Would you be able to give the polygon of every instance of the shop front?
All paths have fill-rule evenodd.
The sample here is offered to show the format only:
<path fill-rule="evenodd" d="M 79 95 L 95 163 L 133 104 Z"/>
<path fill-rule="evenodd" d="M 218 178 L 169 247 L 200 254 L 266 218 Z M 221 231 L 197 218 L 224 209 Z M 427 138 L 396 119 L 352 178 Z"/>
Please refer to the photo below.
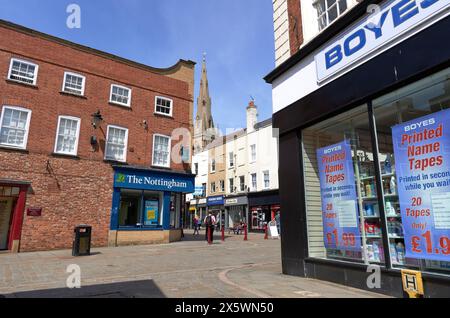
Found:
<path fill-rule="evenodd" d="M 109 236 L 109 246 L 115 246 L 145 244 L 166 243 L 181 240 L 182 226 L 181 218 L 185 194 L 194 192 L 194 175 L 167 171 L 119 166 L 114 166 L 114 188 L 111 217 L 111 224 Z"/>
<path fill-rule="evenodd" d="M 225 207 L 226 211 L 225 216 L 225 228 L 232 228 L 236 227 L 242 223 L 248 224 L 248 200 L 247 196 L 237 196 L 233 197 L 227 197 L 225 200 Z"/>
<path fill-rule="evenodd" d="M 278 190 L 273 190 L 271 191 L 254 192 L 248 194 L 248 198 L 250 213 L 250 220 L 249 227 L 250 231 L 264 231 L 267 224 L 272 221 L 276 221 L 279 222 L 280 216 L 280 201 L 279 197 Z"/>
<path fill-rule="evenodd" d="M 2 180 L 0 180 L 0 251 L 10 251 L 15 253 L 19 252 L 23 221 L 25 210 L 26 196 L 30 184 L 22 182 Z"/>
<path fill-rule="evenodd" d="M 402 283 L 402 271 L 409 270 L 422 274 L 425 297 L 448 297 L 450 291 L 450 45 L 441 41 L 450 37 L 449 1 L 396 1 L 382 1 L 379 15 L 366 15 L 366 7 L 360 5 L 312 42 L 266 78 L 274 86 L 274 126 L 280 129 L 280 200 L 283 207 L 281 222 L 284 273 L 319 279 L 400 297 L 405 296 Z M 380 286 L 368 285 L 368 278 L 374 269 L 381 269 Z M 303 83 L 314 83 L 307 88 L 295 91 L 286 88 L 299 86 Z M 290 92 L 288 97 L 279 95 L 281 91 Z"/>
<path fill-rule="evenodd" d="M 218 195 L 220 196 L 212 196 L 207 198 L 208 213 L 210 213 L 215 216 L 216 220 L 216 224 L 218 228 L 221 228 L 224 223 L 225 213 L 224 200 L 224 196 L 222 195 Z"/>

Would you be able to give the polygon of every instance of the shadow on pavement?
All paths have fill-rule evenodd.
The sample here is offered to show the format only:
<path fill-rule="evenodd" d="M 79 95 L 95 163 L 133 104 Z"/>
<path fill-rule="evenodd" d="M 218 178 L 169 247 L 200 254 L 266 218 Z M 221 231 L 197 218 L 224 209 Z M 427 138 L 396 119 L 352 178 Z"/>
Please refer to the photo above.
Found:
<path fill-rule="evenodd" d="M 125 282 L 97 285 L 85 286 L 78 289 L 61 288 L 44 290 L 40 290 L 25 292 L 21 292 L 10 294 L 0 295 L 0 298 L 167 298 L 164 294 L 154 282 L 153 280 L 143 280 L 141 281 Z"/>
<path fill-rule="evenodd" d="M 204 241 L 206 242 L 205 230 L 203 228 L 198 235 L 193 235 L 192 233 L 188 233 L 184 232 L 184 236 L 182 239 L 182 241 L 188 241 L 186 242 L 197 241 Z M 221 232 L 215 231 L 214 233 L 213 240 L 216 241 L 221 241 Z M 226 240 L 235 236 L 237 235 L 230 235 L 227 233 L 225 233 L 225 240 Z"/>

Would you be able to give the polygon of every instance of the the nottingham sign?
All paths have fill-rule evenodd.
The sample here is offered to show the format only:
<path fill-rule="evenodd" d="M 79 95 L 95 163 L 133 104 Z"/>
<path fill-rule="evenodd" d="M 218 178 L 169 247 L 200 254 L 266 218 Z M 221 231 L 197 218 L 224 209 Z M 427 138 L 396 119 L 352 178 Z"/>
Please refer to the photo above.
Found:
<path fill-rule="evenodd" d="M 194 177 L 192 176 L 174 175 L 169 173 L 165 174 L 157 172 L 147 171 L 116 171 L 114 181 L 114 187 L 121 188 L 126 188 L 144 190 L 152 190 L 165 191 L 189 193 L 194 192 Z"/>

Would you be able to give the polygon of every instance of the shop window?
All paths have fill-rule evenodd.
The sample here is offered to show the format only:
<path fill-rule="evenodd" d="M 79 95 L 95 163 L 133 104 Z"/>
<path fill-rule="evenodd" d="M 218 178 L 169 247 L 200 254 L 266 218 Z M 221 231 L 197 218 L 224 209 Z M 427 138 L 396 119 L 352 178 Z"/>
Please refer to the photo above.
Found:
<path fill-rule="evenodd" d="M 55 153 L 73 155 L 77 155 L 78 144 L 80 125 L 80 119 L 72 117 L 60 116 L 59 118 L 55 146 Z"/>
<path fill-rule="evenodd" d="M 112 86 L 111 84 L 110 102 L 116 104 L 118 104 L 124 106 L 130 107 L 131 103 L 131 89 L 130 89 L 126 87 L 113 84 Z"/>
<path fill-rule="evenodd" d="M 162 193 L 158 192 L 135 190 L 121 189 L 121 196 L 119 208 L 119 227 L 131 227 L 135 228 L 152 227 L 158 227 L 162 225 Z"/>
<path fill-rule="evenodd" d="M 144 211 L 142 223 L 145 227 L 162 226 L 162 210 L 163 194 L 159 192 L 144 191 L 143 193 Z"/>
<path fill-rule="evenodd" d="M 135 227 L 141 225 L 141 213 L 142 207 L 141 205 L 142 201 L 141 196 L 142 198 L 142 191 L 125 190 L 121 190 L 121 197 L 119 209 L 119 226 L 124 227 Z"/>
<path fill-rule="evenodd" d="M 382 226 L 377 197 L 374 158 L 368 119 L 367 106 L 362 106 L 353 110 L 320 123 L 303 131 L 304 173 L 304 181 L 306 193 L 307 223 L 309 250 L 310 257 L 345 260 L 369 263 L 384 263 L 384 254 L 382 240 Z"/>
<path fill-rule="evenodd" d="M 154 137 L 153 146 L 153 165 L 156 166 L 169 168 L 170 166 L 170 144 L 171 142 L 170 137 L 161 135 L 156 135 L 155 133 Z"/>
<path fill-rule="evenodd" d="M 12 59 L 11 62 L 8 77 L 8 79 L 15 81 L 20 82 L 31 85 L 36 85 L 39 66 L 33 63 L 17 59 Z"/>
<path fill-rule="evenodd" d="M 105 154 L 105 159 L 115 161 L 126 162 L 127 147 L 128 137 L 128 129 L 115 126 L 108 126 L 107 135 L 107 139 L 105 149 L 106 149 Z"/>
<path fill-rule="evenodd" d="M 324 29 L 340 16 L 343 13 L 347 10 L 347 0 L 316 0 L 313 4 L 317 12 L 318 21 L 319 29 L 320 31 Z"/>
<path fill-rule="evenodd" d="M 167 116 L 172 116 L 173 101 L 171 99 L 160 97 L 156 97 L 155 106 L 155 113 Z"/>
<path fill-rule="evenodd" d="M 375 100 L 373 104 L 377 132 L 384 203 L 388 230 L 390 259 L 394 267 L 406 267 L 416 269 L 450 271 L 450 158 L 449 153 L 450 121 L 450 68 L 441 72 Z"/>
<path fill-rule="evenodd" d="M 26 149 L 30 123 L 31 115 L 31 110 L 26 109 L 17 107 L 4 106 L 2 112 L 0 120 L 0 145 L 22 149 Z"/>
<path fill-rule="evenodd" d="M 83 96 L 85 91 L 85 77 L 81 75 L 75 74 L 76 73 L 64 72 L 63 92 Z"/>

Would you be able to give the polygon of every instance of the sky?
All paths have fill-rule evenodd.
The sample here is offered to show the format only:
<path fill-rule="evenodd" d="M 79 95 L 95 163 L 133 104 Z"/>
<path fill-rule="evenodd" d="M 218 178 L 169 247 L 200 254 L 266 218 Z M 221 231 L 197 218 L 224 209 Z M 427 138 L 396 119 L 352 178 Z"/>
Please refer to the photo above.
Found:
<path fill-rule="evenodd" d="M 271 86 L 265 83 L 263 79 L 274 67 L 274 42 L 272 0 L 70 0 L 0 0 L 0 18 L 80 44 L 84 45 L 155 67 L 170 67 L 180 59 L 197 61 L 195 80 L 195 106 L 197 99 L 201 70 L 202 53 L 207 53 L 207 66 L 214 121 L 221 130 L 245 127 L 246 119 L 245 109 L 252 96 L 258 108 L 260 121 L 271 117 L 272 109 Z M 65 9 L 73 2 L 81 7 L 81 29 L 71 29 L 66 26 L 68 14 Z"/>

